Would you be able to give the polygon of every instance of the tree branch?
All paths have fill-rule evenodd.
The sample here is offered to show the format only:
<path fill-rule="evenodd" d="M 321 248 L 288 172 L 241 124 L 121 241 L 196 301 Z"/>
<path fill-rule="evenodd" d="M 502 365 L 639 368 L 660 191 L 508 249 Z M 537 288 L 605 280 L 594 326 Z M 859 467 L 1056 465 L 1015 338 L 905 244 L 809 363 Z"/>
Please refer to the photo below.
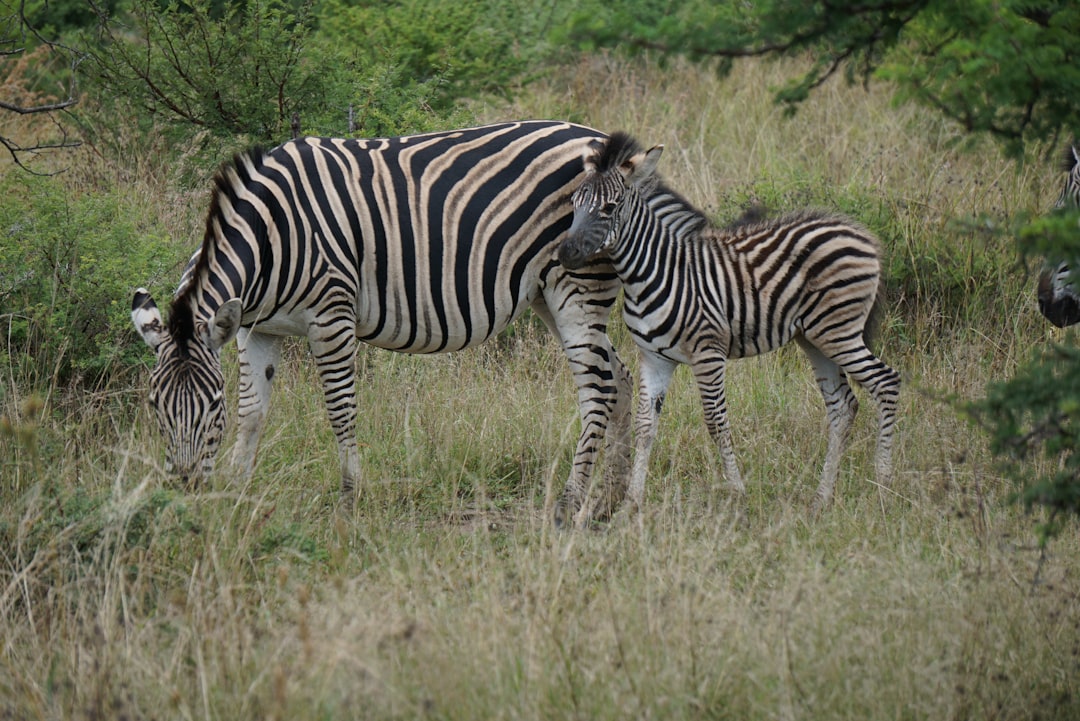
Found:
<path fill-rule="evenodd" d="M 17 25 L 11 29 L 11 35 L 0 39 L 4 45 L 15 44 L 17 32 L 22 40 L 29 34 L 50 51 L 70 57 L 69 80 L 66 100 L 25 105 L 0 99 L 0 110 L 21 115 L 43 114 L 49 116 L 59 131 L 60 140 L 41 142 L 26 146 L 11 138 L 0 135 L 0 144 L 10 155 L 13 161 L 19 168 L 36 175 L 50 175 L 55 173 L 41 173 L 30 168 L 24 161 L 25 154 L 34 155 L 42 151 L 72 148 L 81 145 L 80 141 L 70 139 L 67 130 L 50 115 L 55 112 L 63 111 L 77 104 L 76 89 L 77 67 L 88 55 L 57 41 L 46 38 L 31 23 L 26 14 L 26 0 L 20 0 L 17 9 L 10 17 Z M 26 47 L 20 43 L 21 46 L 1 51 L 0 57 L 15 57 L 25 52 Z"/>

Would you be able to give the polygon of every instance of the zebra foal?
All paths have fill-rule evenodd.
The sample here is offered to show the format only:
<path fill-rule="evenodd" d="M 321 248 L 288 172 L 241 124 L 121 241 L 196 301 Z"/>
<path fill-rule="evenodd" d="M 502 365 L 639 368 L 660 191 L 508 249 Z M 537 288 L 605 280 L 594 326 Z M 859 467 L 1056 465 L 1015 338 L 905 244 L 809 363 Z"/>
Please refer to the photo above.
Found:
<path fill-rule="evenodd" d="M 878 407 L 879 423 L 875 469 L 880 483 L 889 483 L 899 375 L 867 349 L 863 333 L 878 291 L 880 272 L 880 244 L 868 231 L 839 216 L 808 211 L 722 229 L 711 227 L 703 214 L 661 183 L 655 171 L 663 146 L 644 151 L 630 136 L 620 133 L 594 144 L 594 153 L 586 162 L 586 177 L 573 194 L 574 220 L 558 254 L 565 267 L 578 268 L 598 257 L 609 259 L 623 283 L 625 299 L 624 319 L 640 351 L 641 361 L 635 429 L 635 454 L 628 496 L 633 503 L 642 504 L 649 456 L 667 387 L 678 363 L 690 365 L 698 386 L 707 427 L 719 450 L 727 482 L 742 493 L 744 486 L 735 458 L 727 414 L 724 381 L 727 360 L 769 352 L 795 339 L 811 360 L 826 407 L 829 426 L 828 448 L 814 505 L 824 507 L 831 499 L 839 465 L 859 405 L 846 378 L 850 377 L 869 392 Z"/>
<path fill-rule="evenodd" d="M 1080 322 L 1080 294 L 1072 283 L 1072 272 L 1068 263 L 1060 263 L 1056 267 L 1045 269 L 1040 275 L 1037 288 L 1037 295 L 1040 312 L 1053 324 L 1058 327 L 1065 327 Z M 1063 168 L 1066 174 L 1065 182 L 1060 195 L 1054 207 L 1055 210 L 1080 208 L 1080 155 L 1075 147 L 1070 147 L 1065 156 Z"/>
<path fill-rule="evenodd" d="M 555 251 L 571 221 L 570 194 L 582 178 L 588 143 L 604 137 L 599 131 L 567 123 L 534 120 L 405 137 L 362 140 L 323 138 L 296 139 L 267 152 L 254 150 L 225 165 L 217 175 L 201 247 L 187 264 L 166 323 L 150 294 L 140 287 L 133 297 L 131 320 L 158 358 L 149 380 L 151 403 L 167 446 L 166 469 L 188 479 L 210 472 L 225 429 L 220 349 L 236 337 L 239 351 L 238 434 L 231 461 L 243 478 L 252 474 L 284 335 L 307 336 L 322 384 L 326 408 L 337 439 L 344 497 L 350 502 L 360 482 L 354 359 L 359 342 L 403 353 L 437 353 L 461 350 L 493 338 L 530 306 L 561 342 L 575 380 L 582 426 L 570 475 L 555 512 L 559 521 L 590 510 L 583 505 L 601 442 L 629 444 L 631 382 L 605 331 L 620 285 L 609 263 L 603 260 L 572 271 L 559 266 Z M 613 452 L 609 465 L 611 503 L 621 499 L 624 452 Z"/>

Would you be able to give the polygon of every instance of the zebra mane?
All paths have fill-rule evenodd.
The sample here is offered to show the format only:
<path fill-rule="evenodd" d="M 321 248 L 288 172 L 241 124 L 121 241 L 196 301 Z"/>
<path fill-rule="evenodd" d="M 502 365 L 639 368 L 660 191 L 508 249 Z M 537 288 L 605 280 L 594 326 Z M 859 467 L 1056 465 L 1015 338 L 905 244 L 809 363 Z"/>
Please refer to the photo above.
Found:
<path fill-rule="evenodd" d="M 594 153 L 590 160 L 596 171 L 602 173 L 615 169 L 632 157 L 643 150 L 642 146 L 630 135 L 623 131 L 617 131 L 610 136 L 606 143 L 602 144 Z"/>
<path fill-rule="evenodd" d="M 172 302 L 167 323 L 169 332 L 182 354 L 186 354 L 187 345 L 194 337 L 195 327 L 193 294 L 196 286 L 195 280 L 208 266 L 213 255 L 212 248 L 215 242 L 214 223 L 221 213 L 224 199 L 235 198 L 238 189 L 247 185 L 253 174 L 262 168 L 267 152 L 260 146 L 253 146 L 246 151 L 238 153 L 219 167 L 212 181 L 211 201 L 206 216 L 202 245 L 195 264 L 185 276 L 189 281 L 177 293 Z"/>
<path fill-rule="evenodd" d="M 195 331 L 194 315 L 190 304 L 178 302 L 180 298 L 176 298 L 171 305 L 167 325 L 168 331 L 182 358 L 189 357 L 189 342 L 194 339 Z"/>
<path fill-rule="evenodd" d="M 747 226 L 757 226 L 770 217 L 771 213 L 770 209 L 757 201 L 747 206 L 745 206 L 741 215 L 726 225 L 719 229 L 729 231 L 733 231 L 739 228 Z"/>
<path fill-rule="evenodd" d="M 811 221 L 819 221 L 841 224 L 852 230 L 865 235 L 868 242 L 880 248 L 880 241 L 859 222 L 843 214 L 831 210 L 814 207 L 809 207 L 783 212 L 775 212 L 763 205 L 754 205 L 745 210 L 740 217 L 726 225 L 721 226 L 710 224 L 702 237 L 712 242 L 727 243 L 753 234 Z"/>

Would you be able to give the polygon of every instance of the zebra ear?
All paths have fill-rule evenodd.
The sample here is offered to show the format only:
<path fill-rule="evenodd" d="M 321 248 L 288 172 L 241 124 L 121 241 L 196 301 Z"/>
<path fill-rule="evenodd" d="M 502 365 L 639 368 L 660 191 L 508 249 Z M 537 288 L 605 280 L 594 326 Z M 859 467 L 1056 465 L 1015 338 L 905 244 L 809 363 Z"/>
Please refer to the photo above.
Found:
<path fill-rule="evenodd" d="M 240 327 L 242 312 L 241 301 L 235 298 L 228 301 L 218 308 L 207 331 L 207 340 L 212 350 L 217 351 L 232 340 L 236 335 Z"/>
<path fill-rule="evenodd" d="M 136 290 L 132 304 L 131 317 L 137 331 L 144 341 L 156 352 L 161 343 L 168 337 L 168 332 L 164 326 L 160 312 L 148 291 L 141 287 Z"/>
<path fill-rule="evenodd" d="M 639 186 L 651 178 L 655 172 L 658 162 L 662 154 L 664 146 L 660 144 L 653 147 L 646 151 L 637 153 L 625 161 L 618 168 L 624 177 L 624 181 L 628 187 Z"/>

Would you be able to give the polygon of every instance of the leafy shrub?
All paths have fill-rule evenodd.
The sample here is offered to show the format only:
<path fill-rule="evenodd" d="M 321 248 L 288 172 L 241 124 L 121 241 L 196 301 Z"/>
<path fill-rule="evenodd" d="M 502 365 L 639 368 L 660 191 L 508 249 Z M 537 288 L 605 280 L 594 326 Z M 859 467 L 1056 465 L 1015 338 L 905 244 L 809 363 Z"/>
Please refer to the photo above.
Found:
<path fill-rule="evenodd" d="M 390 4 L 349 4 L 337 1 L 288 3 L 279 1 L 219 5 L 208 0 L 185 3 L 133 0 L 127 9 L 104 24 L 106 42 L 84 41 L 95 49 L 95 76 L 107 94 L 129 99 L 154 120 L 175 126 L 204 128 L 216 134 L 252 137 L 261 142 L 279 142 L 296 133 L 334 135 L 396 135 L 462 123 L 459 99 L 487 93 L 503 93 L 547 46 L 537 13 L 524 4 L 474 0 L 449 4 L 427 0 L 412 0 Z"/>
<path fill-rule="evenodd" d="M 164 121 L 205 128 L 217 133 L 252 136 L 264 142 L 286 138 L 294 115 L 325 102 L 327 69 L 304 62 L 311 21 L 310 2 L 302 3 L 297 11 L 281 2 L 232 3 L 219 8 L 207 0 L 160 3 L 155 0 L 132 0 L 126 12 L 102 24 L 106 40 L 96 47 L 96 78 L 108 94 L 135 100 L 146 112 Z"/>
<path fill-rule="evenodd" d="M 490 0 L 465 0 L 448 4 L 439 0 L 405 0 L 395 3 L 353 3 L 342 0 L 326 0 L 320 4 L 319 17 L 320 34 L 326 42 L 349 49 L 347 59 L 356 74 L 365 75 L 368 69 L 388 65 L 396 69 L 402 89 L 428 88 L 426 103 L 437 114 L 451 113 L 458 99 L 486 94 L 505 94 L 528 69 L 550 51 L 546 38 L 551 25 L 558 21 L 554 8 L 541 12 L 531 3 Z"/>
<path fill-rule="evenodd" d="M 115 191 L 92 196 L 72 197 L 56 178 L 43 178 L 15 172 L 0 185 L 0 366 L 11 369 L 11 377 L 32 387 L 73 384 L 93 387 L 110 375 L 123 376 L 143 359 L 142 347 L 132 341 L 128 302 L 134 285 L 162 276 L 173 264 L 175 252 L 165 250 L 165 238 L 143 226 L 137 209 Z"/>
<path fill-rule="evenodd" d="M 371 66 L 344 66 L 337 71 L 325 105 L 303 117 L 302 134 L 331 136 L 378 137 L 412 134 L 469 125 L 473 117 L 463 109 L 439 99 L 444 90 L 442 78 L 434 77 L 422 81 L 410 77 L 401 66 L 390 63 L 381 63 Z M 432 106 L 440 106 L 437 112 Z"/>

